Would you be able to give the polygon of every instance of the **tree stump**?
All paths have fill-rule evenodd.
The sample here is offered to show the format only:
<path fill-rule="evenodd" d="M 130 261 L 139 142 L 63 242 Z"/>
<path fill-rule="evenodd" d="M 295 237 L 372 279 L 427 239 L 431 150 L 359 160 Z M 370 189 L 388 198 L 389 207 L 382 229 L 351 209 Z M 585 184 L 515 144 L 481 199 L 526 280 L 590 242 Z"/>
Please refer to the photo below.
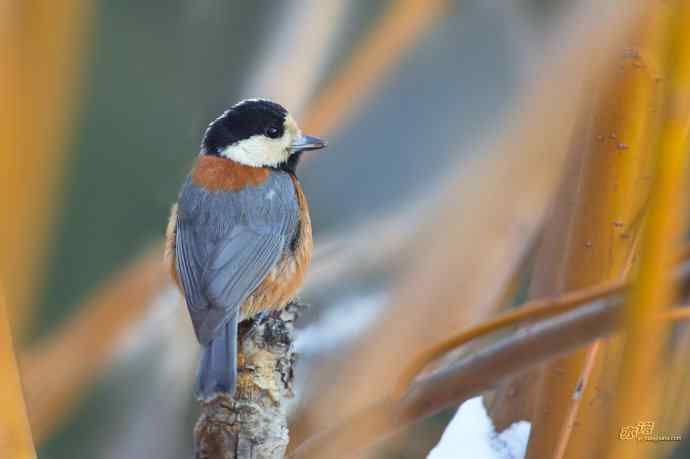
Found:
<path fill-rule="evenodd" d="M 262 320 L 241 322 L 239 331 L 238 380 L 235 397 L 219 396 L 208 402 L 201 402 L 201 414 L 194 430 L 195 459 L 283 459 L 289 440 L 287 423 L 286 400 L 293 398 L 294 334 L 294 324 L 304 306 L 294 302 L 281 310 L 272 312 Z"/>

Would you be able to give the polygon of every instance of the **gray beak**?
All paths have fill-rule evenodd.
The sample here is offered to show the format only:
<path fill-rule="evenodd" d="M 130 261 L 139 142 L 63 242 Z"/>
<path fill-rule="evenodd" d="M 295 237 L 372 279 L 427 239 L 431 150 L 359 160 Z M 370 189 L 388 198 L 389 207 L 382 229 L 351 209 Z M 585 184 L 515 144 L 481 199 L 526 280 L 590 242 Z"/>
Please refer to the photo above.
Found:
<path fill-rule="evenodd" d="M 326 141 L 317 137 L 311 136 L 303 135 L 296 139 L 290 146 L 290 151 L 294 153 L 294 152 L 310 150 L 316 150 L 321 149 L 327 146 Z"/>

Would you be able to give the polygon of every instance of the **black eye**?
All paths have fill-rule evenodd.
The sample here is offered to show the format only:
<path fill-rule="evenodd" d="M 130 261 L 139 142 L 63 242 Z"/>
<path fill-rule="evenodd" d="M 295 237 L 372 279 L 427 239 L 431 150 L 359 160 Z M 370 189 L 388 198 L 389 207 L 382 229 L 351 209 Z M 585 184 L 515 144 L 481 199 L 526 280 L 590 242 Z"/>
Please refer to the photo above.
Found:
<path fill-rule="evenodd" d="M 280 129 L 276 127 L 268 127 L 266 131 L 266 136 L 270 138 L 275 138 L 273 139 L 280 137 L 281 135 Z"/>

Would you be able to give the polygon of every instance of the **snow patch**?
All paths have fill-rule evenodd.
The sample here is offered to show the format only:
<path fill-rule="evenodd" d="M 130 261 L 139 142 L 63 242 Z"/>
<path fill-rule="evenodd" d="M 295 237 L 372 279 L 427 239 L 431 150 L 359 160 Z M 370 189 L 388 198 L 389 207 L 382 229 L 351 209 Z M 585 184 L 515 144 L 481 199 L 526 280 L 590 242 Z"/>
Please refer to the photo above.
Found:
<path fill-rule="evenodd" d="M 430 453 L 426 459 L 462 459 L 466 458 L 479 459 L 524 459 L 530 432 L 531 424 L 525 421 L 520 421 L 513 424 L 503 432 L 497 434 L 491 420 L 487 415 L 481 396 L 466 401 L 460 407 L 444 432 L 438 445 Z"/>

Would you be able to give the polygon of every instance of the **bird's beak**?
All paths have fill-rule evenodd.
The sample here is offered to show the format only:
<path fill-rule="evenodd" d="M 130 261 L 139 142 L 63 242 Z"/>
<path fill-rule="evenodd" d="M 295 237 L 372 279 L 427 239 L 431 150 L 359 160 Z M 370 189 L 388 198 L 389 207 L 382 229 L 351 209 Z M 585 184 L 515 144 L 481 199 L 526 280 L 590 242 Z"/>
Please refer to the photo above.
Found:
<path fill-rule="evenodd" d="M 290 145 L 290 151 L 293 153 L 300 151 L 312 150 L 316 150 L 321 149 L 327 146 L 326 141 L 317 137 L 304 135 L 302 135 L 298 138 Z"/>

